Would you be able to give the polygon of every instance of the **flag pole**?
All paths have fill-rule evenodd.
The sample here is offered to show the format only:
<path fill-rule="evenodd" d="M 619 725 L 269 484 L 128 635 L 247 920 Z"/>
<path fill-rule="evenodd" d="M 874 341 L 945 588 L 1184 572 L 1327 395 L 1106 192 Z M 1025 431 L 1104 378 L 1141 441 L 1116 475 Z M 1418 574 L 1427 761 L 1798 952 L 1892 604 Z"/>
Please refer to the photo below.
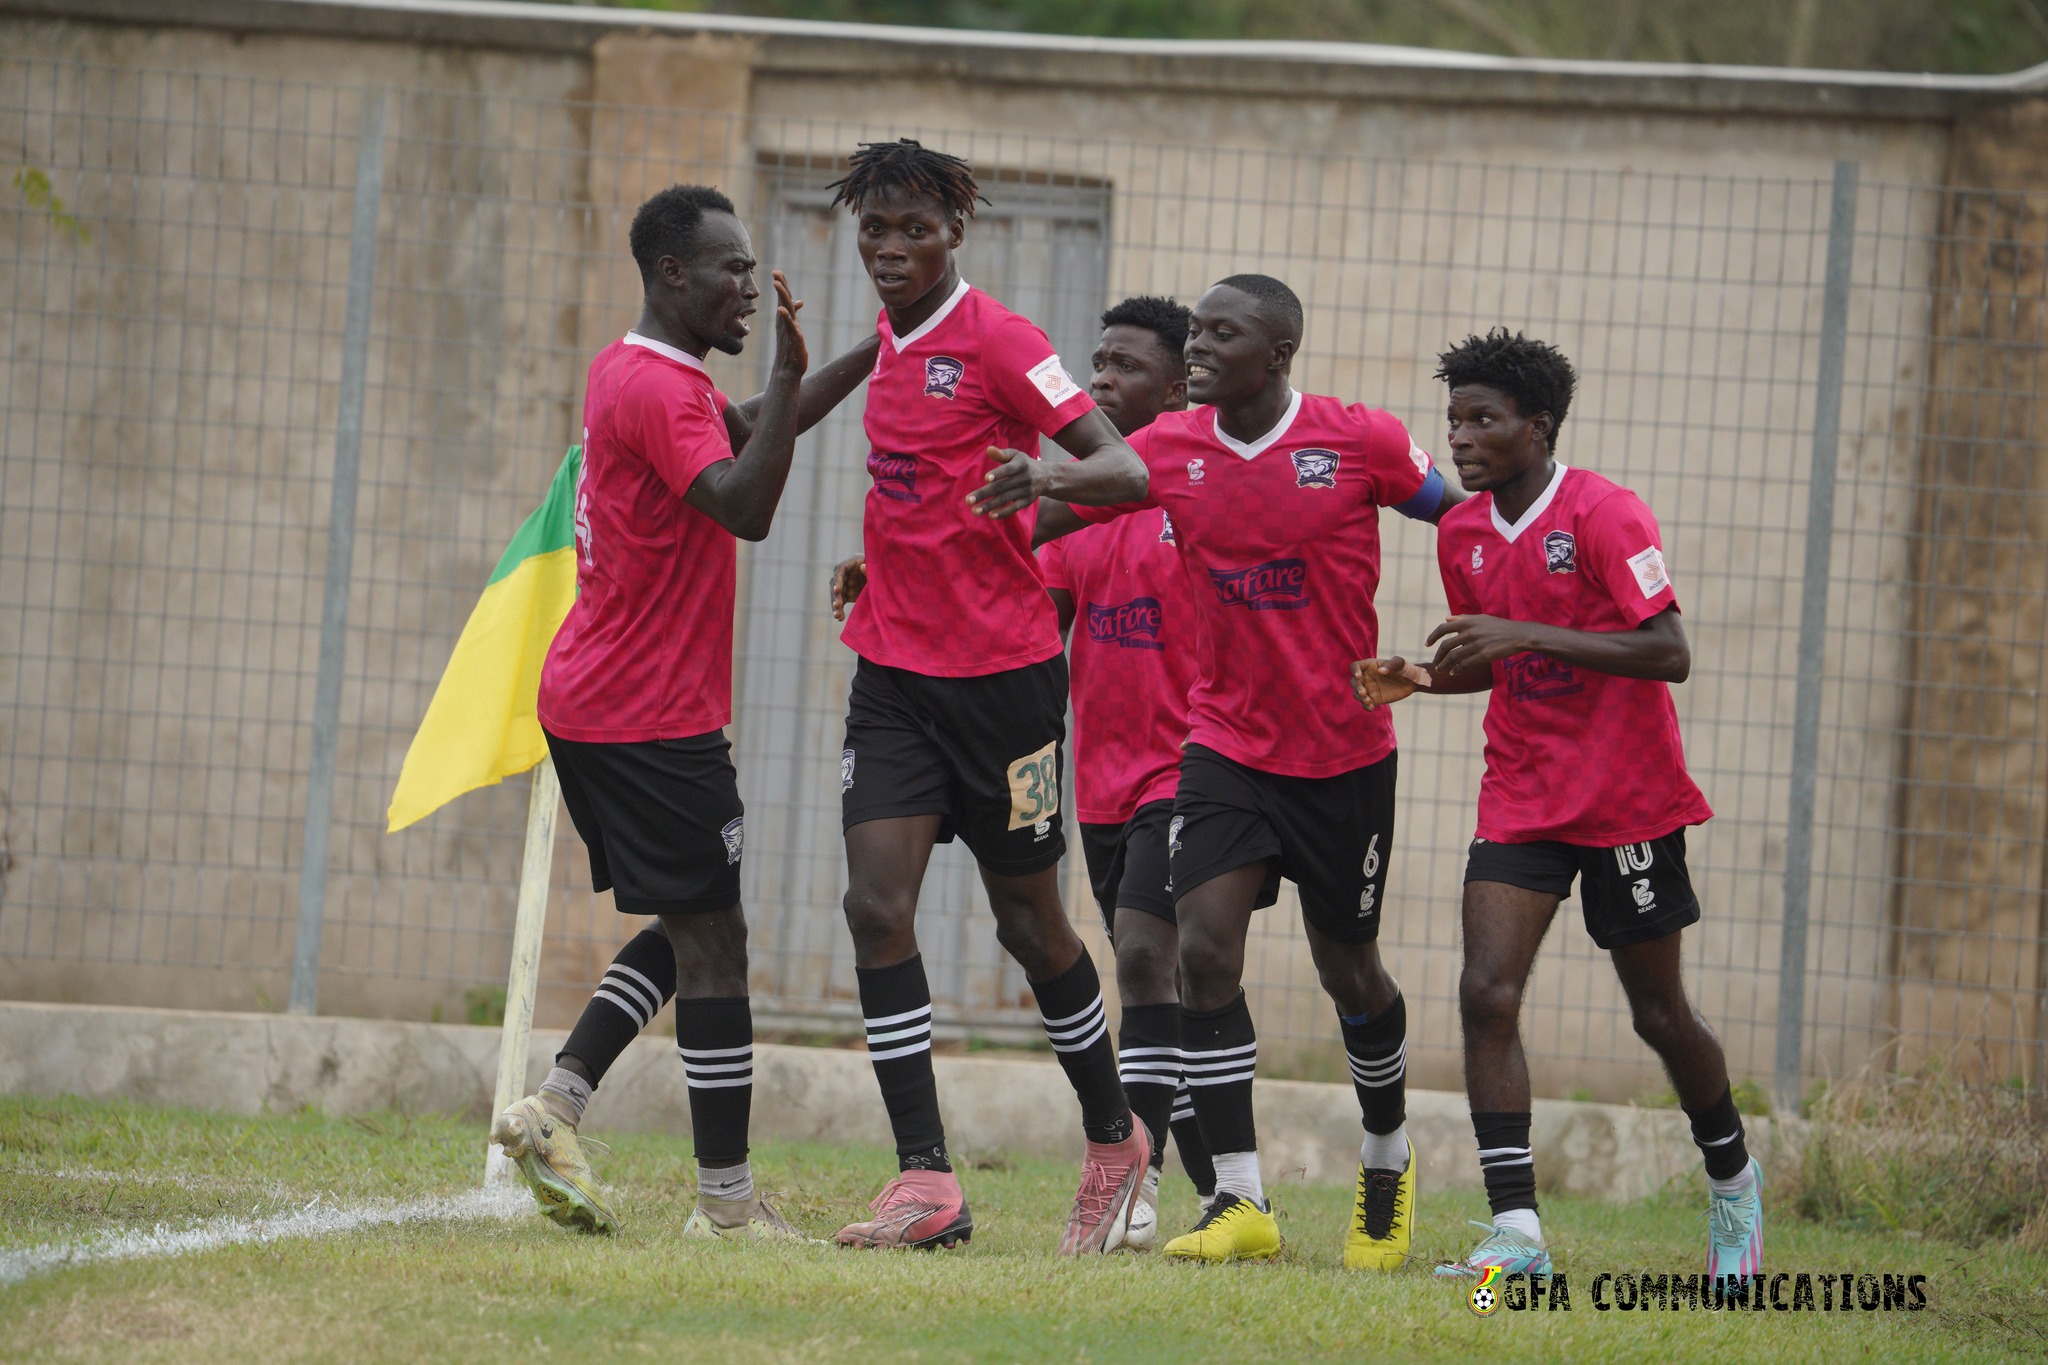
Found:
<path fill-rule="evenodd" d="M 533 773 L 506 996 L 493 1116 L 502 1112 L 524 1095 L 538 972 L 547 906 L 560 787 L 551 758 L 543 758 Z M 491 1144 L 486 1161 L 485 1183 L 512 1179 L 512 1168 L 499 1145 Z"/>

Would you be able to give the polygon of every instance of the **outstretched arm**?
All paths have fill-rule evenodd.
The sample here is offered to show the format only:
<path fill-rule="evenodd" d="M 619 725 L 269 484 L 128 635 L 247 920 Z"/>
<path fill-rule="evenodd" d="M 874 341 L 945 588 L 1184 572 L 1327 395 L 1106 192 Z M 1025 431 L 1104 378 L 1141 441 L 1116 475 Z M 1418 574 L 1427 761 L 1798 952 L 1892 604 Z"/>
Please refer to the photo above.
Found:
<path fill-rule="evenodd" d="M 1538 653 L 1567 664 L 1615 676 L 1681 683 L 1690 675 L 1690 649 L 1676 607 L 1668 607 L 1630 631 L 1585 631 L 1481 615 L 1453 616 L 1437 627 L 1427 640 L 1438 648 L 1430 669 L 1433 675 L 1455 674 L 1523 652 Z"/>
<path fill-rule="evenodd" d="M 802 380 L 797 407 L 797 435 L 808 431 L 848 397 L 873 370 L 878 357 L 879 334 L 871 334 L 846 352 L 816 369 Z M 755 431 L 768 393 L 726 407 L 725 420 L 735 451 L 742 450 Z"/>
<path fill-rule="evenodd" d="M 1142 460 L 1099 410 L 1091 410 L 1068 424 L 1052 438 L 1075 459 L 1065 462 L 1036 459 L 1020 451 L 989 447 L 989 459 L 1001 462 L 987 474 L 984 486 L 967 496 L 976 514 L 998 518 L 1012 515 L 1044 497 L 1087 506 L 1106 506 L 1140 501 L 1146 494 L 1150 478 Z"/>
<path fill-rule="evenodd" d="M 789 473 L 797 431 L 799 389 L 808 363 L 807 348 L 795 315 L 803 304 L 794 299 L 780 271 L 772 274 L 778 301 L 776 320 L 777 345 L 768 388 L 761 397 L 761 418 L 734 458 L 707 466 L 690 485 L 684 500 L 736 536 L 753 542 L 766 538 Z"/>

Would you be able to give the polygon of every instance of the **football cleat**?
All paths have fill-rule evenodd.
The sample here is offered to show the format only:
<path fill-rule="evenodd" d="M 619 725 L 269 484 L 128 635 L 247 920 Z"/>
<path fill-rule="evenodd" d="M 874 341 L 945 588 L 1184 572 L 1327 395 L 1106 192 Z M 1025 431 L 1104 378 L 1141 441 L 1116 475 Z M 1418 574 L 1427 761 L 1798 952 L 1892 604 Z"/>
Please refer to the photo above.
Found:
<path fill-rule="evenodd" d="M 1473 1225 L 1485 1229 L 1488 1234 L 1462 1261 L 1440 1262 L 1432 1272 L 1439 1277 L 1483 1278 L 1488 1268 L 1498 1267 L 1504 1275 L 1521 1274 L 1552 1274 L 1552 1262 L 1547 1249 L 1538 1243 L 1532 1243 L 1513 1231 L 1474 1221 Z"/>
<path fill-rule="evenodd" d="M 537 1094 L 519 1100 L 496 1118 L 489 1136 L 517 1166 L 543 1214 L 559 1225 L 593 1233 L 615 1233 L 619 1226 L 582 1151 L 575 1127 L 557 1117 Z"/>
<path fill-rule="evenodd" d="M 1711 1194 L 1707 1216 L 1709 1229 L 1707 1271 L 1716 1280 L 1728 1277 L 1748 1279 L 1761 1271 L 1763 1213 L 1761 1196 L 1762 1174 L 1759 1163 L 1752 1157 L 1748 1167 L 1751 1183 L 1745 1194 L 1731 1197 Z"/>
<path fill-rule="evenodd" d="M 1168 1242 L 1163 1252 L 1166 1257 L 1220 1263 L 1232 1261 L 1268 1259 L 1280 1253 L 1282 1243 L 1277 1221 L 1269 1211 L 1237 1194 L 1220 1190 L 1194 1229 Z"/>
<path fill-rule="evenodd" d="M 868 1205 L 875 1218 L 850 1224 L 836 1234 L 840 1246 L 868 1248 L 949 1248 L 972 1239 L 973 1221 L 955 1174 L 914 1169 L 904 1170 Z"/>
<path fill-rule="evenodd" d="M 1124 1247 L 1134 1208 L 1134 1199 L 1150 1172 L 1151 1146 L 1149 1133 L 1141 1122 L 1133 1122 L 1131 1136 L 1115 1145 L 1087 1142 L 1081 1179 L 1060 1248 L 1061 1255 L 1075 1255 L 1115 1251 Z"/>
<path fill-rule="evenodd" d="M 1157 1210 L 1160 1173 L 1157 1167 L 1150 1167 L 1133 1198 L 1130 1220 L 1123 1237 L 1123 1248 L 1132 1251 L 1149 1251 L 1156 1243 L 1158 1216 Z"/>
<path fill-rule="evenodd" d="M 1399 1268 L 1408 1260 L 1415 1195 L 1415 1157 L 1411 1140 L 1406 1163 L 1400 1171 L 1366 1169 L 1361 1165 L 1357 1179 L 1353 1214 L 1346 1236 L 1343 1257 L 1344 1265 L 1349 1269 L 1391 1271 Z"/>
<path fill-rule="evenodd" d="M 699 1194 L 696 1206 L 683 1230 L 684 1237 L 693 1239 L 728 1238 L 745 1240 L 810 1242 L 816 1240 L 807 1237 L 792 1225 L 762 1197 L 729 1200 L 712 1198 Z"/>

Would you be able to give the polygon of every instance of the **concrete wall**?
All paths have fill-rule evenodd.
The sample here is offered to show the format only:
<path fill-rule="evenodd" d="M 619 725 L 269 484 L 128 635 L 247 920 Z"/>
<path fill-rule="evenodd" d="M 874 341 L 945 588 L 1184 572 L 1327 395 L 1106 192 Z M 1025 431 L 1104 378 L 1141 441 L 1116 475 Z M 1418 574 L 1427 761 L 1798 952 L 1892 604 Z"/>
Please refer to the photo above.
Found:
<path fill-rule="evenodd" d="M 475 589 L 573 431 L 586 356 L 631 321 L 635 280 L 619 246 L 630 211 L 651 186 L 702 175 L 748 200 L 759 161 L 841 156 L 855 138 L 915 131 L 1005 175 L 1112 187 L 1111 291 L 1192 292 L 1227 270 L 1265 268 L 1293 279 L 1311 305 L 1301 384 L 1386 405 L 1436 443 L 1434 349 L 1469 329 L 1504 320 L 1559 341 L 1586 376 L 1563 453 L 1634 485 L 1660 513 L 1699 662 L 1681 701 L 1693 766 L 1721 815 L 1693 843 L 1709 920 L 1689 941 L 1699 999 L 1726 1037 L 1739 1076 L 1761 1078 L 1771 1057 L 1794 637 L 1827 179 L 1837 158 L 1860 161 L 1865 184 L 1935 186 L 1979 171 L 1949 149 L 1955 120 L 2004 92 L 2000 83 L 1518 62 L 1377 50 L 1105 43 L 867 30 L 487 4 L 2 2 L 0 39 L 35 113 L 0 115 L 0 140 L 91 173 L 68 191 L 96 228 L 88 248 L 26 214 L 0 218 L 0 296 L 27 300 L 26 344 L 0 360 L 8 388 L 3 542 L 43 537 L 22 591 L 0 597 L 0 636 L 26 642 L 5 678 L 12 871 L 0 885 L 0 995 L 261 1008 L 284 997 L 321 563 L 357 87 L 396 91 L 386 206 L 323 1002 L 329 1012 L 455 1017 L 463 988 L 502 973 L 522 792 L 481 792 L 397 840 L 380 833 L 391 776 Z M 1927 391 L 1939 195 L 1904 191 L 1865 198 L 1844 432 L 1842 514 L 1816 898 L 1815 1069 L 1853 1069 L 1890 1028 L 1890 881 L 1913 523 Z M 1415 1008 L 1417 1077 L 1455 1086 L 1455 898 L 1478 769 L 1476 702 L 1404 710 L 1403 825 L 1389 950 Z M 1529 1031 L 1539 1092 L 1625 1096 L 1661 1084 L 1571 909 L 1533 989 Z M 1327 1011 L 1285 905 L 1262 918 L 1249 964 L 1269 1059 L 1336 1076 Z M 565 1024 L 624 930 L 561 844 L 542 1019 Z M 1426 530 L 1389 525 L 1382 633 L 1412 650 L 1441 610 Z M 776 953 L 838 951 L 781 939 L 756 925 L 757 990 L 777 992 Z M 161 285 L 138 310 L 103 283 L 113 262 Z M 807 523 L 843 535 L 859 496 L 847 483 Z M 823 887 L 837 877 L 837 849 L 787 847 Z M 95 118 L 113 88 L 138 90 L 136 117 Z M 2039 821 L 2001 845 L 2038 862 Z M 246 134 L 283 123 L 303 133 L 290 147 Z M 156 86 L 109 67 L 175 72 Z M 2039 896 L 2015 873 L 2020 919 Z M 846 1001 L 783 1000 L 828 1015 Z M 746 392 L 747 363 L 720 374 Z"/>

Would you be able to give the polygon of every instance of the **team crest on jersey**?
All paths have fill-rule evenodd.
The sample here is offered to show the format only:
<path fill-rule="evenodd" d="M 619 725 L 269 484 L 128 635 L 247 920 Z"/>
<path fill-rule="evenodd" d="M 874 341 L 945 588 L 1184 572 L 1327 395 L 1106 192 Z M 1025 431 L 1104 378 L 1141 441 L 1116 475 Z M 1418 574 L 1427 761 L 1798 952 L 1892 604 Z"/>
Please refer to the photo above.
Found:
<path fill-rule="evenodd" d="M 1161 652 L 1165 647 L 1159 638 L 1163 615 L 1161 603 L 1153 597 L 1139 597 L 1122 604 L 1108 605 L 1088 604 L 1086 627 L 1090 641 L 1099 644 Z"/>
<path fill-rule="evenodd" d="M 1173 525 L 1169 514 L 1162 514 L 1162 527 L 1158 539 L 1160 543 L 1171 545 L 1177 544 Z"/>
<path fill-rule="evenodd" d="M 743 834 L 743 816 L 735 818 L 723 826 L 720 832 L 724 843 L 728 865 L 739 863 L 742 854 Z"/>
<path fill-rule="evenodd" d="M 868 467 L 878 495 L 892 500 L 913 503 L 922 502 L 916 489 L 917 475 L 917 462 L 915 456 L 872 452 L 868 458 Z"/>
<path fill-rule="evenodd" d="M 1545 536 L 1544 547 L 1548 572 L 1554 574 L 1576 572 L 1576 555 L 1575 538 L 1571 533 L 1556 529 Z"/>
<path fill-rule="evenodd" d="M 1298 488 L 1321 488 L 1334 489 L 1336 485 L 1336 472 L 1339 458 L 1336 452 L 1325 449 L 1306 449 L 1292 452 L 1290 456 L 1295 469 Z"/>
<path fill-rule="evenodd" d="M 964 376 L 964 362 L 949 356 L 935 356 L 927 359 L 925 364 L 926 376 L 925 395 L 951 400 L 956 397 L 957 388 Z"/>
<path fill-rule="evenodd" d="M 1213 586 L 1223 606 L 1243 606 L 1255 611 L 1300 609 L 1310 604 L 1306 588 L 1306 563 L 1300 558 L 1286 558 L 1236 570 L 1208 570 Z"/>
<path fill-rule="evenodd" d="M 1187 476 L 1189 484 L 1200 484 L 1204 479 L 1204 460 L 1197 458 L 1189 461 L 1187 465 Z"/>

